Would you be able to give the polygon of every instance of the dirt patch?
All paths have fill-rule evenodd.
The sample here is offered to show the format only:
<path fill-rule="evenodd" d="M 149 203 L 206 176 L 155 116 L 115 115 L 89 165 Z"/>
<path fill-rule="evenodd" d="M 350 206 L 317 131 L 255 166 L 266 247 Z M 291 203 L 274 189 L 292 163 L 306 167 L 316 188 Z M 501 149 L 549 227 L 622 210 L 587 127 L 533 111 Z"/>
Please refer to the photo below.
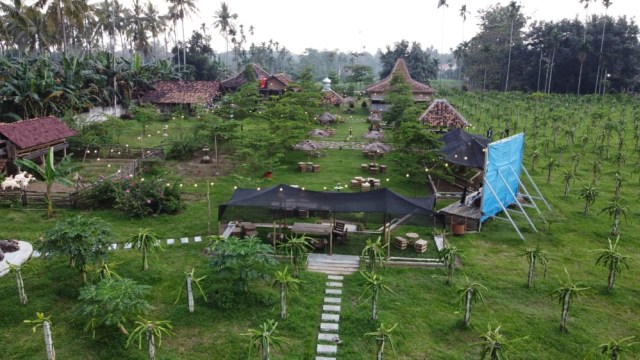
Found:
<path fill-rule="evenodd" d="M 232 165 L 230 159 L 226 156 L 220 156 L 218 166 L 216 166 L 215 162 L 212 158 L 212 163 L 207 164 L 199 162 L 202 158 L 198 156 L 186 161 L 180 161 L 172 165 L 173 170 L 182 177 L 187 178 L 209 178 L 228 175 L 232 170 Z"/>

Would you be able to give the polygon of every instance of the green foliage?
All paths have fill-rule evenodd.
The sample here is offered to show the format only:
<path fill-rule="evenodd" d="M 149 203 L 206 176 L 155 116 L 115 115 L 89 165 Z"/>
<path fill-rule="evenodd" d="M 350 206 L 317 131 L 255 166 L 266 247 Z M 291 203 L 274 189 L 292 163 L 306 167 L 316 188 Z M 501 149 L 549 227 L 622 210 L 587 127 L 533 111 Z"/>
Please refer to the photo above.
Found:
<path fill-rule="evenodd" d="M 95 338 L 95 330 L 100 327 L 117 327 L 121 333 L 128 334 L 126 327 L 136 316 L 146 314 L 152 307 L 144 298 L 148 296 L 151 288 L 150 286 L 138 284 L 136 281 L 126 278 L 107 278 L 102 280 L 98 283 L 89 285 L 81 289 L 79 298 L 80 302 L 75 308 L 76 313 L 87 320 L 85 328 L 86 331 L 92 331 Z"/>
<path fill-rule="evenodd" d="M 280 348 L 285 341 L 283 338 L 276 335 L 276 330 L 278 323 L 273 320 L 269 320 L 261 325 L 258 329 L 249 329 L 248 332 L 241 335 L 250 337 L 250 345 L 248 354 L 248 358 L 251 359 L 251 350 L 255 348 L 259 352 L 261 360 L 269 360 L 270 358 L 271 348 Z"/>
<path fill-rule="evenodd" d="M 501 326 L 497 326 L 494 330 L 490 324 L 488 324 L 487 331 L 480 336 L 480 341 L 472 345 L 481 347 L 481 359 L 498 360 L 508 359 L 506 355 L 507 351 L 518 352 L 513 348 L 512 343 L 525 339 L 525 338 L 510 340 L 503 334 L 500 332 Z"/>
<path fill-rule="evenodd" d="M 388 341 L 390 345 L 394 355 L 396 355 L 395 347 L 392 339 L 391 334 L 397 327 L 398 323 L 388 327 L 382 321 L 375 332 L 365 333 L 365 336 L 371 336 L 375 337 L 378 344 L 377 359 L 382 359 L 383 357 L 386 341 Z"/>
<path fill-rule="evenodd" d="M 184 207 L 181 198 L 181 190 L 179 184 L 175 182 L 172 184 L 163 179 L 155 178 L 148 179 L 125 176 L 122 180 L 113 180 L 105 179 L 89 190 L 88 197 L 93 204 L 103 207 L 112 207 L 121 212 L 128 217 L 142 218 L 162 214 L 178 214 Z"/>
<path fill-rule="evenodd" d="M 219 280 L 218 283 L 231 289 L 234 294 L 246 294 L 249 290 L 250 281 L 268 279 L 270 272 L 270 268 L 277 262 L 270 256 L 273 252 L 273 248 L 266 244 L 261 243 L 259 239 L 253 238 L 249 238 L 241 240 L 231 236 L 230 238 L 221 240 L 211 245 L 210 249 L 212 256 L 211 265 L 215 271 L 215 277 Z"/>
<path fill-rule="evenodd" d="M 53 228 L 48 229 L 44 235 L 44 240 L 40 247 L 40 251 L 44 253 L 50 252 L 68 256 L 69 260 L 69 265 L 82 273 L 83 277 L 86 283 L 86 267 L 91 263 L 101 263 L 106 260 L 108 248 L 113 239 L 114 235 L 109 224 L 99 218 L 93 217 L 91 218 L 80 215 L 74 217 L 56 222 Z"/>
<path fill-rule="evenodd" d="M 630 257 L 619 252 L 618 243 L 621 237 L 618 235 L 615 242 L 612 243 L 611 239 L 608 238 L 608 248 L 598 249 L 592 251 L 597 252 L 600 254 L 597 259 L 595 265 L 601 265 L 609 270 L 608 290 L 613 290 L 616 275 L 621 273 L 623 269 L 629 269 L 629 261 L 632 260 Z"/>
<path fill-rule="evenodd" d="M 132 342 L 137 340 L 139 349 L 141 349 L 143 336 L 151 336 L 158 338 L 158 347 L 162 346 L 162 335 L 164 334 L 168 336 L 173 335 L 172 329 L 173 327 L 170 321 L 163 320 L 151 321 L 153 320 L 148 320 L 138 315 L 138 320 L 133 324 L 137 325 L 127 338 L 126 347 L 128 347 Z M 155 340 L 150 342 L 155 344 Z"/>
<path fill-rule="evenodd" d="M 185 280 L 181 283 L 177 297 L 173 304 L 177 304 L 181 297 L 186 287 L 186 278 L 191 277 L 192 281 L 192 284 L 195 284 L 203 298 L 205 302 L 208 302 L 207 297 L 202 287 L 202 282 L 207 276 L 207 275 L 200 277 L 195 277 L 195 268 L 192 268 L 190 272 L 185 272 Z"/>
<path fill-rule="evenodd" d="M 309 243 L 314 239 L 303 235 L 292 235 L 287 237 L 287 241 L 277 247 L 284 251 L 289 257 L 293 270 L 293 277 L 299 277 L 300 269 L 306 265 L 307 254 L 313 250 L 313 246 Z"/>
<path fill-rule="evenodd" d="M 629 336 L 631 337 L 626 337 L 619 340 L 615 340 L 613 339 L 606 343 L 601 344 L 596 347 L 596 350 L 600 351 L 604 355 L 608 356 L 612 360 L 616 360 L 620 359 L 621 353 L 628 352 L 631 347 L 640 343 L 640 342 L 631 342 L 636 336 Z"/>
<path fill-rule="evenodd" d="M 385 264 L 386 256 L 386 248 L 388 245 L 383 245 L 380 235 L 375 241 L 370 240 L 372 239 L 367 239 L 365 246 L 361 254 L 362 257 L 366 258 L 366 264 L 367 270 L 371 272 L 375 272 L 376 267 L 380 267 L 384 268 Z"/>
<path fill-rule="evenodd" d="M 156 234 L 152 232 L 152 230 L 148 228 L 144 229 L 140 228 L 137 233 L 130 236 L 130 242 L 133 248 L 137 249 L 141 251 L 142 259 L 142 271 L 148 271 L 148 254 L 159 250 L 163 250 L 161 243 Z"/>

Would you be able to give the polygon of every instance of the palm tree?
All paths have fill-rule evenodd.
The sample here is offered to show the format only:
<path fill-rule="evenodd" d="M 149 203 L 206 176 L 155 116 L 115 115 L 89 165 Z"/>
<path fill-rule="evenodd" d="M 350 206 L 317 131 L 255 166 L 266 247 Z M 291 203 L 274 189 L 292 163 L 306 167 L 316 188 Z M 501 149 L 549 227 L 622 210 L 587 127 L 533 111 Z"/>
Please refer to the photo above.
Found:
<path fill-rule="evenodd" d="M 608 248 L 598 249 L 592 251 L 601 253 L 596 261 L 596 265 L 603 264 L 601 265 L 609 269 L 608 284 L 608 290 L 613 290 L 616 277 L 616 275 L 621 273 L 624 268 L 628 269 L 629 267 L 628 260 L 632 259 L 629 256 L 621 254 L 618 250 L 618 243 L 620 238 L 618 235 L 614 244 L 611 239 L 607 239 L 609 244 Z"/>
<path fill-rule="evenodd" d="M 465 307 L 464 326 L 467 327 L 470 325 L 470 321 L 472 304 L 479 301 L 484 304 L 484 298 L 481 290 L 487 290 L 487 288 L 479 283 L 470 281 L 468 277 L 465 274 L 465 284 L 458 288 L 459 298 L 459 303 Z"/>
<path fill-rule="evenodd" d="M 395 356 L 395 348 L 390 334 L 394 331 L 398 324 L 397 323 L 390 327 L 385 327 L 384 323 L 380 323 L 380 324 L 376 331 L 364 334 L 367 336 L 375 336 L 378 344 L 378 348 L 376 358 L 376 360 L 383 360 L 384 350 L 387 339 Z"/>
<path fill-rule="evenodd" d="M 514 1 L 511 1 L 507 7 L 511 19 L 511 23 L 509 41 L 509 47 L 508 58 L 506 78 L 505 87 L 505 92 L 509 91 L 508 90 L 509 79 L 511 60 L 511 56 L 513 44 L 513 35 L 515 23 L 517 17 L 520 10 L 520 6 Z"/>
<path fill-rule="evenodd" d="M 366 244 L 361 254 L 362 257 L 366 258 L 366 266 L 367 270 L 371 272 L 375 272 L 377 266 L 384 267 L 386 258 L 385 250 L 388 245 L 382 245 L 381 238 L 380 235 L 375 242 L 370 239 L 366 239 Z"/>
<path fill-rule="evenodd" d="M 522 255 L 526 258 L 529 264 L 529 267 L 527 280 L 527 284 L 529 288 L 533 288 L 534 278 L 534 274 L 535 268 L 537 263 L 544 267 L 544 271 L 543 278 L 546 274 L 548 261 L 547 257 L 538 244 L 535 248 L 530 248 L 526 249 Z"/>
<path fill-rule="evenodd" d="M 378 320 L 378 297 L 379 291 L 387 291 L 395 294 L 392 289 L 388 287 L 380 276 L 373 272 L 368 272 L 360 271 L 360 273 L 363 278 L 364 284 L 361 295 L 361 299 L 365 296 L 370 292 L 369 298 L 371 299 L 372 303 L 372 320 Z"/>
<path fill-rule="evenodd" d="M 33 324 L 32 331 L 34 334 L 38 327 L 42 326 L 44 335 L 44 339 L 46 348 L 47 356 L 47 360 L 55 360 L 55 351 L 52 338 L 50 325 L 51 327 L 51 315 L 45 317 L 43 313 L 36 312 L 36 319 L 32 320 L 23 320 L 23 323 L 28 324 Z"/>
<path fill-rule="evenodd" d="M 53 29 L 60 29 L 62 33 L 63 42 L 62 44 L 63 54 L 66 58 L 68 52 L 67 25 L 74 27 L 76 31 L 83 32 L 84 20 L 89 11 L 89 6 L 85 0 L 39 0 L 33 5 L 42 8 L 49 3 L 46 15 L 50 24 Z"/>
<path fill-rule="evenodd" d="M 276 348 L 280 348 L 285 340 L 275 335 L 276 328 L 278 323 L 273 320 L 268 320 L 268 321 L 260 325 L 259 329 L 249 329 L 247 333 L 240 335 L 246 336 L 250 336 L 250 341 L 249 356 L 251 355 L 251 351 L 254 347 L 259 351 L 261 360 L 270 360 L 270 351 L 272 347 Z"/>
<path fill-rule="evenodd" d="M 307 254 L 313 250 L 313 246 L 309 242 L 314 240 L 314 239 L 304 235 L 293 235 L 287 238 L 287 242 L 278 246 L 288 255 L 293 268 L 293 276 L 297 278 L 300 274 L 300 269 L 306 265 Z"/>
<path fill-rule="evenodd" d="M 132 247 L 140 250 L 142 255 L 142 271 L 147 271 L 149 267 L 148 264 L 148 254 L 162 249 L 161 242 L 158 238 L 156 234 L 153 233 L 151 229 L 147 228 L 144 229 L 140 228 L 137 233 L 130 236 L 130 240 Z"/>
<path fill-rule="evenodd" d="M 585 205 L 584 209 L 583 214 L 586 215 L 589 213 L 590 207 L 596 200 L 598 196 L 598 192 L 594 185 L 593 184 L 583 186 L 582 190 L 581 188 L 579 195 L 579 198 L 584 198 L 585 200 Z"/>
<path fill-rule="evenodd" d="M 578 80 L 577 93 L 579 96 L 580 92 L 581 82 L 584 62 L 586 58 L 589 47 L 586 40 L 588 21 L 588 9 L 590 2 L 598 0 L 579 0 L 579 3 L 584 3 L 585 13 L 585 19 L 583 35 L 583 39 L 579 49 L 578 58 L 580 62 L 580 67 Z"/>
<path fill-rule="evenodd" d="M 619 360 L 621 355 L 620 354 L 627 351 L 630 347 L 640 343 L 640 342 L 628 342 L 635 338 L 634 336 L 630 336 L 619 340 L 611 340 L 607 343 L 604 343 L 597 346 L 596 349 L 601 351 L 602 354 L 609 356 L 610 360 Z"/>
<path fill-rule="evenodd" d="M 567 325 L 569 308 L 574 298 L 577 298 L 582 295 L 585 291 L 589 289 L 588 287 L 579 287 L 572 282 L 567 270 L 565 269 L 565 273 L 567 277 L 567 280 L 563 282 L 562 280 L 558 279 L 560 286 L 552 291 L 551 295 L 557 296 L 559 303 L 562 305 L 561 320 L 560 328 L 561 332 L 567 332 L 568 330 Z"/>
<path fill-rule="evenodd" d="M 128 347 L 132 341 L 138 340 L 138 348 L 142 349 L 142 340 L 143 334 L 146 335 L 149 355 L 149 360 L 155 360 L 156 345 L 155 340 L 156 336 L 158 339 L 158 347 L 161 347 L 162 337 L 163 334 L 170 335 L 174 335 L 171 331 L 172 327 L 170 321 L 163 320 L 155 321 L 147 320 L 139 316 L 137 321 L 135 321 L 136 327 L 127 338 L 126 347 Z"/>
<path fill-rule="evenodd" d="M 235 13 L 231 13 L 227 2 L 221 2 L 220 9 L 215 12 L 214 20 L 214 28 L 219 29 L 220 33 L 224 37 L 226 44 L 227 62 L 226 60 L 227 66 L 229 65 L 228 52 L 228 44 L 229 42 L 228 37 L 230 30 L 235 29 L 235 24 L 232 22 L 237 19 L 238 15 Z"/>
<path fill-rule="evenodd" d="M 183 42 L 182 44 L 183 50 L 183 66 L 186 66 L 186 41 L 184 29 L 184 19 L 190 17 L 190 15 L 198 10 L 193 0 L 167 0 L 171 5 L 171 13 L 175 12 L 177 20 L 178 18 L 181 22 Z M 179 51 L 178 56 L 179 58 Z"/>
<path fill-rule="evenodd" d="M 620 223 L 621 217 L 628 219 L 629 217 L 629 208 L 626 206 L 621 204 L 619 198 L 614 197 L 599 213 L 607 213 L 611 219 L 613 217 L 613 222 L 611 232 L 611 236 L 618 236 L 620 231 Z"/>
<path fill-rule="evenodd" d="M 516 351 L 511 345 L 511 343 L 524 339 L 523 338 L 512 340 L 507 339 L 501 332 L 500 334 L 501 325 L 494 329 L 493 330 L 489 323 L 487 331 L 480 336 L 481 341 L 473 344 L 482 347 L 481 355 L 481 359 L 498 360 L 507 359 L 505 352 L 510 351 Z"/>
<path fill-rule="evenodd" d="M 602 2 L 605 7 L 605 13 L 603 17 L 603 29 L 601 37 L 601 43 L 598 61 L 598 65 L 595 84 L 594 94 L 597 94 L 600 84 L 600 71 L 602 66 L 603 52 L 604 43 L 607 19 L 607 12 L 609 7 L 611 6 L 612 2 L 611 0 L 602 0 Z"/>
<path fill-rule="evenodd" d="M 449 5 L 447 4 L 447 0 L 438 0 L 437 9 L 438 7 L 438 9 L 442 7 L 442 12 L 441 33 L 441 45 L 439 51 L 440 51 L 439 56 L 440 61 L 441 61 L 445 51 L 444 48 L 443 44 L 444 34 L 444 26 L 445 20 L 444 11 Z M 440 71 L 438 71 L 438 77 L 440 77 Z"/>
<path fill-rule="evenodd" d="M 288 267 L 285 267 L 285 269 L 281 271 L 276 271 L 273 286 L 279 286 L 280 290 L 280 305 L 281 311 L 280 313 L 281 319 L 286 319 L 288 315 L 287 310 L 287 294 L 289 290 L 296 290 L 298 285 L 302 282 L 291 275 L 288 270 Z"/>
<path fill-rule="evenodd" d="M 56 182 L 69 186 L 73 186 L 73 183 L 65 177 L 76 169 L 71 164 L 71 160 L 69 156 L 65 156 L 60 162 L 56 168 L 54 164 L 54 150 L 51 146 L 42 168 L 29 159 L 15 159 L 15 164 L 23 168 L 34 176 L 37 180 L 45 182 L 46 188 L 45 200 L 47 205 L 47 212 L 49 218 L 53 217 L 53 202 L 51 197 L 53 184 Z"/>
<path fill-rule="evenodd" d="M 451 284 L 453 279 L 455 269 L 455 265 L 456 259 L 458 255 L 458 251 L 456 247 L 448 244 L 439 252 L 439 260 L 444 263 L 444 264 L 448 270 L 447 284 Z"/>

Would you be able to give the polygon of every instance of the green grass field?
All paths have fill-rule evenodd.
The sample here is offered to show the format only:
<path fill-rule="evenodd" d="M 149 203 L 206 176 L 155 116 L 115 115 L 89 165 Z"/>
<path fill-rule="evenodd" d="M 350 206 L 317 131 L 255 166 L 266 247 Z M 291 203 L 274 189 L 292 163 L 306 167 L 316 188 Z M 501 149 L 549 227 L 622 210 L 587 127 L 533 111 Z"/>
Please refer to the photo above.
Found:
<path fill-rule="evenodd" d="M 640 340 L 640 217 L 638 166 L 640 155 L 636 148 L 640 112 L 638 99 L 627 97 L 532 96 L 527 94 L 463 93 L 448 91 L 438 95 L 447 98 L 474 126 L 471 132 L 483 133 L 491 126 L 497 136 L 509 120 L 511 133 L 526 131 L 525 165 L 554 210 L 547 225 L 537 218 L 538 232 L 534 232 L 519 218 L 526 241 L 521 241 L 509 224 L 495 218 L 484 223 L 481 232 L 448 239 L 460 249 L 462 265 L 457 271 L 454 285 L 446 286 L 444 269 L 388 268 L 379 272 L 396 294 L 381 294 L 381 322 L 399 325 L 392 336 L 397 354 L 387 347 L 387 359 L 479 359 L 480 349 L 473 345 L 488 325 L 499 326 L 509 339 L 521 339 L 508 354 L 510 359 L 601 359 L 595 347 L 612 339 L 634 336 Z M 117 273 L 153 287 L 150 301 L 155 308 L 147 318 L 171 320 L 176 335 L 164 338 L 158 359 L 239 359 L 247 357 L 249 338 L 239 335 L 269 319 L 278 319 L 278 293 L 267 283 L 255 283 L 250 297 L 228 309 L 196 300 L 196 313 L 189 316 L 185 303 L 173 304 L 184 272 L 195 267 L 200 274 L 212 273 L 207 259 L 201 252 L 203 244 L 166 246 L 165 251 L 151 257 L 150 271 L 141 273 L 139 252 L 119 250 L 110 254 L 112 260 L 120 263 Z M 41 332 L 34 334 L 21 320 L 35 318 L 36 311 L 52 314 L 54 342 L 59 359 L 147 359 L 146 351 L 124 347 L 126 338 L 111 328 L 98 332 L 95 340 L 83 328 L 83 321 L 72 314 L 82 282 L 62 258 L 30 260 L 34 271 L 24 275 L 29 304 L 20 307 L 14 277 L 0 277 L 0 359 L 42 359 L 46 357 Z M 207 234 L 206 182 L 212 179 L 182 177 L 187 207 L 180 215 L 155 217 L 142 220 L 128 219 L 111 210 L 85 211 L 87 215 L 100 217 L 112 224 L 120 243 L 140 227 L 150 227 L 163 239 Z M 301 289 L 291 297 L 289 319 L 280 322 L 278 333 L 288 341 L 273 354 L 276 359 L 313 359 L 326 276 L 303 271 Z M 327 157 L 311 158 L 322 166 L 319 173 L 297 173 L 296 164 L 307 159 L 301 151 L 288 154 L 283 167 L 274 170 L 274 180 L 258 180 L 256 187 L 285 182 L 316 190 L 333 187 L 361 174 L 359 166 L 364 159 L 358 150 L 330 150 Z M 339 333 L 344 343 L 339 346 L 338 359 L 374 359 L 376 347 L 375 338 L 362 335 L 375 330 L 378 325 L 369 318 L 370 304 L 360 298 L 360 275 L 346 276 Z M 616 166 L 614 160 L 621 134 L 625 162 L 620 167 L 622 203 L 628 207 L 629 218 L 622 218 L 620 243 L 621 251 L 635 259 L 620 275 L 612 292 L 606 291 L 607 269 L 594 265 L 598 255 L 591 250 L 606 247 L 612 220 L 601 211 L 614 195 Z M 43 209 L 1 208 L 0 237 L 35 240 L 56 222 L 45 218 Z M 567 270 L 575 283 L 591 288 L 571 305 L 567 335 L 559 332 L 560 308 L 557 298 L 550 296 Z M 487 287 L 484 304 L 474 305 L 470 329 L 462 327 L 463 310 L 457 303 L 457 289 L 465 275 Z M 538 268 L 534 289 L 526 288 L 527 262 L 521 255 L 525 248 L 540 245 L 551 260 L 545 278 Z M 599 194 L 589 215 L 583 215 L 584 200 L 578 197 L 578 191 L 592 180 L 593 161 L 599 158 L 597 144 L 611 142 L 601 157 L 602 171 L 596 182 Z M 378 161 L 390 166 L 383 185 L 406 195 L 426 194 L 425 187 L 417 188 L 395 169 L 392 153 Z M 236 184 L 232 177 L 217 177 L 211 191 L 214 206 L 229 198 Z M 351 126 L 355 135 L 367 130 L 362 111 L 345 123 L 337 125 L 337 139 L 345 139 Z M 568 198 L 564 196 L 563 171 L 572 168 L 573 154 L 582 154 Z M 348 245 L 335 252 L 360 253 L 364 238 L 351 237 Z M 92 159 L 85 164 L 86 172 L 97 176 L 106 166 Z M 552 158 L 560 160 L 548 184 L 546 164 Z M 640 345 L 634 346 L 620 358 L 640 359 Z M 403 227 L 397 233 L 415 230 L 428 237 L 431 228 Z M 76 210 L 57 209 L 57 219 L 78 214 Z M 535 170 L 532 165 L 532 152 L 537 149 L 541 155 Z M 164 169 L 169 173 L 176 164 L 167 161 Z M 150 128 L 160 130 L 163 123 L 153 123 Z M 428 256 L 434 256 L 432 243 Z M 128 130 L 134 140 L 135 130 Z"/>

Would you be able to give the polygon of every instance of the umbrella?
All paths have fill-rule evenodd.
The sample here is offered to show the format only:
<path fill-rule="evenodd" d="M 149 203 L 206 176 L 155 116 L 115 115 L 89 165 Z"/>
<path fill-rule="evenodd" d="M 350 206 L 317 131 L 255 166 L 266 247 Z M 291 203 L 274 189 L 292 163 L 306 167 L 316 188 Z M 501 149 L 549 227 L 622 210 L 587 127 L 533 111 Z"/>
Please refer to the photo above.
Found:
<path fill-rule="evenodd" d="M 375 140 L 383 140 L 384 138 L 384 134 L 380 131 L 367 131 L 369 132 L 365 133 L 363 137 L 366 139 Z"/>
<path fill-rule="evenodd" d="M 390 146 L 386 144 L 378 142 L 374 142 L 363 146 L 363 149 L 366 151 L 372 152 L 385 153 L 391 150 Z"/>
<path fill-rule="evenodd" d="M 310 140 L 304 140 L 294 145 L 294 150 L 311 151 L 318 150 L 322 148 L 322 145 L 321 145 L 317 142 Z"/>
<path fill-rule="evenodd" d="M 308 133 L 310 137 L 326 137 L 330 136 L 330 133 L 328 131 L 321 129 L 315 129 Z"/>

